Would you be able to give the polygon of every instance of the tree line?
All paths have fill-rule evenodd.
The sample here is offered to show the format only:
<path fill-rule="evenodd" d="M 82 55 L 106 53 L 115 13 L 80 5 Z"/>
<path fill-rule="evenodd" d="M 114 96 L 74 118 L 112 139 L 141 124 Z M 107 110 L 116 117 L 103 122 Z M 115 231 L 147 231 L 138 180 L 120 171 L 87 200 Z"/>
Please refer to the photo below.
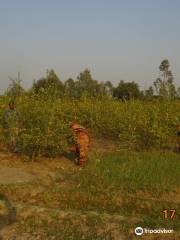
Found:
<path fill-rule="evenodd" d="M 126 82 L 121 80 L 116 87 L 109 81 L 104 82 L 100 82 L 94 79 L 93 78 L 89 69 L 82 71 L 75 80 L 70 78 L 64 82 L 62 82 L 55 72 L 54 70 L 47 70 L 46 76 L 39 79 L 33 82 L 33 86 L 27 92 L 33 92 L 38 94 L 42 94 L 46 93 L 50 96 L 59 97 L 66 97 L 74 99 L 79 99 L 83 96 L 92 97 L 104 97 L 104 96 L 117 99 L 118 100 L 127 100 L 134 99 L 151 100 L 155 98 L 164 99 L 180 99 L 180 87 L 176 88 L 174 81 L 174 77 L 170 68 L 170 62 L 166 59 L 160 63 L 159 70 L 159 76 L 148 89 L 142 91 L 137 83 L 133 82 Z M 14 96 L 20 95 L 26 92 L 21 85 L 20 74 L 18 74 L 18 78 L 14 79 L 10 79 L 11 83 L 7 89 L 6 94 Z"/>

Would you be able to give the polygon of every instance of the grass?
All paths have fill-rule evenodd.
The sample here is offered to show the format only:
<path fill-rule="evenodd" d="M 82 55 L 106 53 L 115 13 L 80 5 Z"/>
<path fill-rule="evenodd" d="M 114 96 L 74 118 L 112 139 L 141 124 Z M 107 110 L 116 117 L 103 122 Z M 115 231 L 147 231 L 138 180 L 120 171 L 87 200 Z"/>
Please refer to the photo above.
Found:
<path fill-rule="evenodd" d="M 107 154 L 97 162 L 96 166 L 95 171 L 97 175 L 103 177 L 103 183 L 109 186 L 120 187 L 122 191 L 123 189 L 127 192 L 128 191 L 132 191 L 143 190 L 153 192 L 155 191 L 159 193 L 165 191 L 169 189 L 173 190 L 172 188 L 180 187 L 180 156 L 176 154 L 170 153 L 161 153 L 157 152 L 151 153 L 147 152 L 141 153 L 135 153 L 121 152 L 119 153 L 111 153 Z M 89 180 L 88 177 L 89 173 L 94 173 L 94 166 L 89 166 L 89 168 L 86 168 L 84 172 L 87 177 L 85 178 Z"/>
<path fill-rule="evenodd" d="M 180 189 L 180 156 L 172 153 L 160 153 L 156 152 L 152 153 L 126 153 L 115 153 L 106 155 L 97 165 L 97 171 L 104 179 L 105 184 L 104 189 L 108 189 L 108 186 L 112 186 L 117 200 L 118 192 L 120 196 L 124 195 L 120 211 L 125 215 L 133 216 L 134 214 L 141 217 L 140 226 L 159 227 L 166 227 L 168 222 L 168 227 L 173 227 L 173 229 L 180 230 L 180 212 L 178 212 L 180 208 L 180 202 L 172 199 L 166 199 L 166 196 L 174 192 L 176 193 L 176 189 Z M 176 209 L 177 211 L 176 220 L 164 221 L 162 210 L 164 209 Z"/>
<path fill-rule="evenodd" d="M 117 214 L 129 217 L 129 219 L 138 217 L 140 226 L 163 227 L 167 227 L 167 221 L 169 227 L 171 226 L 175 230 L 180 230 L 180 213 L 178 212 L 180 208 L 180 201 L 177 200 L 180 194 L 177 190 L 180 186 L 180 157 L 178 154 L 170 153 L 161 153 L 157 152 L 151 153 L 147 152 L 139 153 L 130 153 L 121 151 L 123 152 L 107 153 L 94 161 L 90 161 L 87 167 L 68 175 L 66 174 L 66 182 L 65 187 L 60 184 L 56 183 L 53 188 L 48 193 L 47 201 L 43 199 L 49 206 L 53 206 L 53 200 L 55 197 L 57 206 L 64 209 L 75 209 L 83 211 L 96 211 L 100 213 Z M 163 209 L 177 209 L 176 217 L 174 220 L 164 221 Z"/>
<path fill-rule="evenodd" d="M 36 233 L 47 239 L 88 239 L 86 240 L 118 239 L 114 237 L 118 233 L 134 238 L 133 229 L 138 226 L 149 228 L 161 228 L 174 229 L 175 233 L 180 232 L 180 191 L 180 157 L 178 154 L 165 152 L 133 152 L 121 151 L 119 152 L 111 152 L 100 154 L 91 153 L 88 164 L 83 168 L 76 167 L 67 169 L 65 168 L 58 168 L 54 180 L 50 186 L 35 196 L 31 197 L 30 192 L 40 186 L 41 182 L 33 184 L 17 186 L 1 187 L 1 192 L 6 193 L 13 202 L 21 202 L 29 206 L 35 205 L 40 208 L 45 208 L 44 213 L 37 216 L 33 214 L 17 222 L 17 231 L 20 235 L 23 232 Z M 164 220 L 163 209 L 176 209 L 176 215 L 174 219 Z M 63 217 L 58 211 L 62 211 L 67 214 Z M 118 217 L 123 216 L 123 220 Z"/>

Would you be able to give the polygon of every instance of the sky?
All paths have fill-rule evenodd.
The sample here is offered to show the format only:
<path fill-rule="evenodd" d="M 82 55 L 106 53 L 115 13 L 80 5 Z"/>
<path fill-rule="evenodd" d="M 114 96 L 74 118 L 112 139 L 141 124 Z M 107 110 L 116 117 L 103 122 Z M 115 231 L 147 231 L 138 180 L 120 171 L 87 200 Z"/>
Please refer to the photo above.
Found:
<path fill-rule="evenodd" d="M 180 29 L 179 25 L 180 21 L 180 0 L 0 0 L 0 92 L 4 91 L 10 83 L 9 78 L 16 78 L 19 71 L 25 88 L 31 87 L 33 81 L 45 76 L 47 69 L 54 69 L 57 74 L 62 81 L 66 80 L 70 77 L 76 79 L 79 73 L 87 68 L 91 70 L 93 78 L 99 81 L 111 81 L 115 86 L 120 80 L 129 81 L 134 81 L 138 83 L 143 90 L 149 87 L 158 76 L 160 63 L 164 58 L 170 61 L 171 69 L 174 75 L 176 84 L 180 87 Z"/>

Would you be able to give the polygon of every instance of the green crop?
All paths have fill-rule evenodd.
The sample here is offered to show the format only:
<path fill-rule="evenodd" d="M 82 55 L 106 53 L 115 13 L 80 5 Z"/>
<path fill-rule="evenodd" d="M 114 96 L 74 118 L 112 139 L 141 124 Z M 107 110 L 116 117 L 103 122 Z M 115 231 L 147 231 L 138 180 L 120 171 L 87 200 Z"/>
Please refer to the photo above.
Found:
<path fill-rule="evenodd" d="M 83 98 L 78 101 L 68 99 L 54 99 L 48 96 L 33 94 L 20 96 L 16 100 L 16 105 L 21 117 L 21 122 L 17 142 L 19 152 L 32 157 L 39 155 L 52 156 L 56 156 L 65 152 L 69 151 L 72 134 L 69 127 L 70 122 L 74 119 L 76 119 L 89 130 L 90 134 L 94 136 L 108 139 L 112 139 L 117 142 L 120 148 L 124 148 L 140 150 L 151 149 L 163 149 L 174 150 L 176 142 L 176 125 L 180 116 L 180 101 L 157 101 L 147 102 L 138 100 L 123 102 L 111 99 L 97 99 Z M 1 97 L 0 102 L 0 119 L 9 100 L 5 97 Z M 3 130 L 1 126 L 1 141 L 3 141 Z"/>

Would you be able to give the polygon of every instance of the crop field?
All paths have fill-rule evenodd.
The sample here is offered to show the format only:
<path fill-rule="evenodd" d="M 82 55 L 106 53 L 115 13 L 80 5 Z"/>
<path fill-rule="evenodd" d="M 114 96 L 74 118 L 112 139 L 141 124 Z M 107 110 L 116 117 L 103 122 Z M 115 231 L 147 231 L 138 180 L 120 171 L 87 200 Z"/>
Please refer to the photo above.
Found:
<path fill-rule="evenodd" d="M 141 0 L 87 1 L 80 0 L 26 1 L 12 0 L 14 1 L 0 1 L 0 67 L 0 236 L 0 240 L 180 240 L 180 66 L 180 53 L 179 49 L 180 35 L 180 0 L 145 1 Z"/>
<path fill-rule="evenodd" d="M 0 155 L 1 167 L 14 167 L 25 173 L 29 173 L 35 175 L 35 180 L 25 183 L 0 184 L 1 201 L 6 197 L 12 204 L 15 213 L 13 218 L 10 213 L 5 219 L 1 214 L 1 235 L 3 239 L 73 239 L 101 240 L 137 239 L 133 230 L 138 226 L 151 229 L 173 229 L 174 233 L 170 235 L 166 234 L 144 235 L 140 239 L 180 239 L 180 156 L 177 150 L 176 126 L 180 115 L 180 101 L 146 101 L 134 100 L 122 102 L 108 98 L 91 99 L 84 97 L 77 101 L 64 98 L 58 99 L 48 98 L 44 95 L 32 94 L 17 97 L 16 104 L 20 119 L 18 127 L 18 134 L 15 134 L 17 149 L 17 153 L 11 153 L 8 149 L 8 140 L 1 125 L 1 140 Z M 91 137 L 91 147 L 86 166 L 80 167 L 74 164 L 70 151 L 72 139 L 72 133 L 70 129 L 70 124 L 74 119 L 87 128 Z M 9 101 L 8 96 L 2 96 L 0 100 L 0 116 L 3 121 L 3 113 Z M 175 210 L 174 219 L 165 216 L 165 210 Z"/>
<path fill-rule="evenodd" d="M 124 102 L 107 99 L 91 99 L 84 97 L 80 101 L 68 99 L 55 99 L 45 96 L 33 94 L 17 98 L 17 107 L 20 117 L 20 121 L 18 133 L 16 137 L 19 152 L 24 154 L 32 158 L 39 155 L 43 155 L 56 156 L 68 150 L 71 134 L 69 125 L 75 118 L 81 124 L 85 126 L 93 136 L 98 137 L 112 139 L 119 145 L 119 148 L 127 149 L 144 150 L 157 149 L 174 151 L 176 148 L 176 126 L 178 122 L 180 114 L 180 101 L 155 101 L 146 102 L 137 100 Z M 1 98 L 0 114 L 0 118 L 9 99 Z M 7 141 L 5 138 L 3 141 Z"/>

